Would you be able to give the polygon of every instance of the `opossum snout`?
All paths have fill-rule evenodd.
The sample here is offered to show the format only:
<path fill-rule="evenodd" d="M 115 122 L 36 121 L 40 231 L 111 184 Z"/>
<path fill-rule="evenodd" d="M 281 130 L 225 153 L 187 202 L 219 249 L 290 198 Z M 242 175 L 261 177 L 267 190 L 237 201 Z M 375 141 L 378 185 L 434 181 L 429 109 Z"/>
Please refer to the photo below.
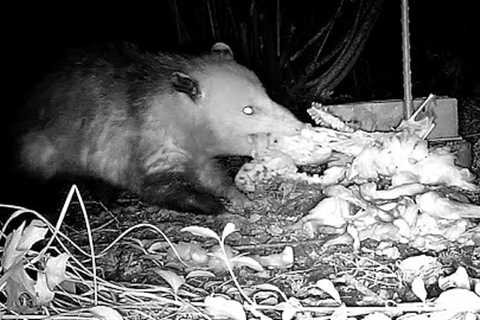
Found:
<path fill-rule="evenodd" d="M 282 140 L 286 136 L 290 136 L 300 134 L 300 132 L 305 126 L 305 124 L 299 121 L 297 125 L 291 125 L 289 130 L 283 130 L 280 132 L 262 132 L 249 134 L 247 137 L 247 141 L 250 146 L 251 150 L 251 154 L 254 158 L 258 154 L 263 152 L 269 149 L 276 149 L 276 147 Z"/>
<path fill-rule="evenodd" d="M 294 135 L 299 134 L 304 127 L 305 127 L 305 123 L 302 122 L 292 115 L 289 115 L 285 120 L 280 122 L 281 130 L 277 132 L 272 132 L 273 135 L 279 135 L 283 136 L 288 135 Z"/>
<path fill-rule="evenodd" d="M 304 125 L 306 124 L 300 121 L 299 121 L 295 124 L 294 124 L 292 129 L 293 133 L 294 134 L 298 134 L 300 133 L 302 129 L 304 129 L 306 125 Z"/>
<path fill-rule="evenodd" d="M 304 127 L 305 127 L 305 123 L 301 121 L 289 110 L 283 106 L 276 104 L 278 106 L 277 109 L 279 111 L 275 111 L 276 115 L 275 119 L 279 129 L 272 132 L 273 134 L 288 135 L 294 135 L 299 134 Z"/>

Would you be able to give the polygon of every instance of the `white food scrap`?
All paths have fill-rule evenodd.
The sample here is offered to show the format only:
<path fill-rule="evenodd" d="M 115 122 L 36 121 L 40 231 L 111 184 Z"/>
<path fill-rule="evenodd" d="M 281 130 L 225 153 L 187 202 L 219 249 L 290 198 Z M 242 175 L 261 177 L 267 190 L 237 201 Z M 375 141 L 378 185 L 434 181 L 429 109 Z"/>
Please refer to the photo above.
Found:
<path fill-rule="evenodd" d="M 448 199 L 448 191 L 438 190 L 453 187 L 475 192 L 480 188 L 473 183 L 474 177 L 469 170 L 455 165 L 455 155 L 445 148 L 429 148 L 425 138 L 434 127 L 433 118 L 429 117 L 417 121 L 415 116 L 434 99 L 430 96 L 411 118 L 401 123 L 396 130 L 388 132 L 369 132 L 353 129 L 338 118 L 328 113 L 328 109 L 315 103 L 307 112 L 321 127 L 306 126 L 298 135 L 282 137 L 274 141 L 262 136 L 253 137 L 251 142 L 255 145 L 254 160 L 244 165 L 236 177 L 237 186 L 244 191 L 253 192 L 263 189 L 278 178 L 323 186 L 326 197 L 301 220 L 302 227 L 313 237 L 318 231 L 340 235 L 341 239 L 352 239 L 342 236 L 354 229 L 360 241 L 369 238 L 407 243 L 421 250 L 441 250 L 450 243 L 471 244 L 480 239 L 474 235 L 478 228 L 468 219 L 480 217 L 480 206 Z M 321 175 L 310 175 L 298 172 L 297 165 L 321 165 L 327 166 Z"/>

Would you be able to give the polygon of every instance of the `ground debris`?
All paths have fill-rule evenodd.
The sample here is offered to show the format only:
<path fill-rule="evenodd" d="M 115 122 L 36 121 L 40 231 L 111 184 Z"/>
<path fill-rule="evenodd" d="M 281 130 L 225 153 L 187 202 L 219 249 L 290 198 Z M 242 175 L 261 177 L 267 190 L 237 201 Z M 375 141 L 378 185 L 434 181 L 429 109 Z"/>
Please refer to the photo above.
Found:
<path fill-rule="evenodd" d="M 24 250 L 14 269 L 19 273 L 29 275 L 45 272 L 48 258 L 70 253 L 66 263 L 65 280 L 53 290 L 54 299 L 41 305 L 22 291 L 36 281 L 16 286 L 22 313 L 26 318 L 31 314 L 37 319 L 52 317 L 63 318 L 145 319 L 170 317 L 200 319 L 215 317 L 281 319 L 326 318 L 342 315 L 351 319 L 404 319 L 415 316 L 433 319 L 461 317 L 467 318 L 479 310 L 474 309 L 480 290 L 480 252 L 476 238 L 478 219 L 462 215 L 475 202 L 476 192 L 442 184 L 434 186 L 417 181 L 406 185 L 398 183 L 392 189 L 392 177 L 382 174 L 378 178 L 351 184 L 334 183 L 314 184 L 307 180 L 284 179 L 278 175 L 248 194 L 253 205 L 240 211 L 230 206 L 230 213 L 219 217 L 191 215 L 148 206 L 134 197 L 125 197 L 110 207 L 94 201 L 85 201 L 91 230 L 86 230 L 81 207 L 76 203 L 71 204 L 68 215 L 58 224 L 59 228 L 49 225 L 47 235 L 30 250 Z M 433 217 L 441 225 L 430 228 L 450 236 L 454 234 L 449 228 L 468 227 L 470 235 L 464 239 L 475 242 L 445 241 L 440 249 L 417 246 L 411 237 L 404 241 L 393 241 L 406 235 L 398 230 L 421 232 L 418 222 L 420 215 Z M 323 225 L 321 233 L 317 227 L 314 238 L 304 228 L 304 224 L 321 202 L 347 202 L 349 208 L 330 230 Z M 239 258 L 243 264 L 233 265 L 232 273 L 224 268 L 211 268 L 202 264 L 213 256 L 222 261 L 222 247 L 217 239 L 181 231 L 188 226 L 207 228 L 221 240 L 228 259 Z M 19 317 L 6 303 L 11 272 L 2 264 L 0 315 L 6 319 Z M 419 207 L 417 196 L 445 203 L 444 208 L 460 206 L 460 210 L 448 215 L 427 205 L 422 213 L 409 209 Z M 354 156 L 341 157 L 337 152 L 315 154 L 318 160 L 328 154 L 336 157 L 337 168 L 353 162 Z M 317 171 L 317 180 L 330 165 L 324 162 L 320 165 L 302 164 L 303 172 Z M 386 233 L 376 239 L 364 236 L 369 230 L 374 236 L 382 231 L 374 224 L 397 227 L 396 232 Z M 263 270 L 252 268 L 248 258 L 268 257 L 269 265 L 262 265 Z M 15 228 L 4 225 L 2 237 L 8 237 Z M 410 269 L 408 280 L 402 268 L 406 260 Z M 401 229 L 396 221 L 404 219 L 408 229 Z M 2 256 L 11 251 L 3 241 Z M 21 208 L 12 208 L 19 220 Z M 215 308 L 220 302 L 230 308 Z M 413 149 L 424 150 L 421 142 Z M 430 243 L 440 243 L 430 235 Z M 91 243 L 96 256 L 92 260 Z M 427 261 L 427 267 L 415 260 Z M 191 266 L 191 261 L 200 262 L 197 266 Z M 172 248 L 176 248 L 179 260 Z"/>

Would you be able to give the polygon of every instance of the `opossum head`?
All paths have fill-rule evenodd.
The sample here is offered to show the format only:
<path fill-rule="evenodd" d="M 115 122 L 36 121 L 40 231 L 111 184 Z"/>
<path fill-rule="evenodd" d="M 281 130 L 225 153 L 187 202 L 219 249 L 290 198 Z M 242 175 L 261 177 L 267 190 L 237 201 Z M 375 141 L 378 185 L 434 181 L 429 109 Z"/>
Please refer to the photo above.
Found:
<path fill-rule="evenodd" d="M 257 76 L 251 71 L 237 63 L 232 59 L 225 59 L 224 54 L 222 59 L 211 58 L 206 60 L 201 68 L 190 74 L 199 86 L 194 97 L 194 106 L 201 115 L 197 118 L 208 128 L 215 144 L 210 146 L 212 153 L 223 154 L 249 155 L 252 151 L 251 136 L 269 134 L 271 139 L 281 136 L 297 134 L 304 125 L 290 111 L 275 102 L 269 97 Z"/>

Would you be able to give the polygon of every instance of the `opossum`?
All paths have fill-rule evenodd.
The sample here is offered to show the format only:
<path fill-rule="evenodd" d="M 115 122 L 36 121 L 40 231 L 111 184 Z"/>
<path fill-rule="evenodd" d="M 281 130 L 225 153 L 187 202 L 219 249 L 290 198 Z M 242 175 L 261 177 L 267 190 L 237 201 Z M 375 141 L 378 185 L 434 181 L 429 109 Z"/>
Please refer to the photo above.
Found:
<path fill-rule="evenodd" d="M 46 179 L 62 174 L 97 178 L 116 186 L 130 190 L 149 202 L 181 211 L 211 214 L 223 212 L 224 207 L 219 197 L 241 204 L 247 200 L 217 164 L 215 158 L 221 155 L 250 155 L 252 147 L 248 140 L 252 135 L 268 133 L 273 137 L 297 134 L 304 125 L 292 113 L 270 99 L 258 77 L 250 70 L 234 61 L 230 47 L 219 52 L 216 44 L 208 55 L 190 56 L 161 53 L 153 54 L 141 51 L 134 45 L 112 46 L 101 52 L 77 54 L 55 72 L 48 75 L 38 86 L 27 104 L 23 115 L 29 119 L 21 136 L 19 157 L 22 167 Z"/>

